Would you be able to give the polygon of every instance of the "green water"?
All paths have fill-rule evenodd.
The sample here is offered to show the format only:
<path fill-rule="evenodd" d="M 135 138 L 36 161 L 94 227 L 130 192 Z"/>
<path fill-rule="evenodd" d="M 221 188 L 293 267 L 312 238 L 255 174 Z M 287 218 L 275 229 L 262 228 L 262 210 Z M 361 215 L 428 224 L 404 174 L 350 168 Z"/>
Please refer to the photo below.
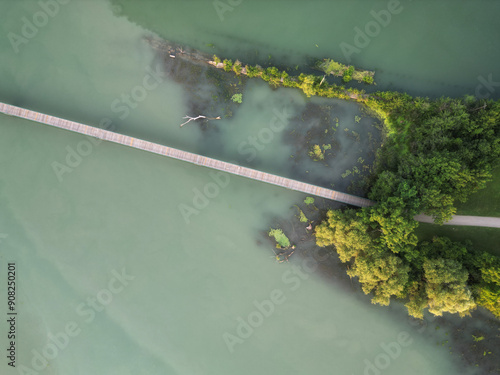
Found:
<path fill-rule="evenodd" d="M 10 151 L 2 153 L 2 230 L 9 235 L 2 243 L 4 261 L 16 261 L 19 281 L 19 363 L 29 367 L 33 349 L 41 352 L 50 342 L 45 335 L 61 333 L 68 322 L 76 322 L 81 331 L 43 373 L 169 374 L 216 373 L 324 373 L 334 367 L 354 373 L 363 373 L 365 358 L 371 361 L 382 352 L 380 344 L 393 342 L 402 331 L 410 332 L 413 341 L 390 365 L 387 373 L 400 374 L 412 363 L 429 374 L 456 373 L 446 350 L 434 347 L 425 337 L 429 332 L 417 332 L 402 315 L 372 306 L 354 293 L 325 282 L 298 259 L 286 264 L 273 262 L 270 244 L 256 244 L 257 233 L 264 228 L 267 216 L 286 214 L 291 203 L 301 199 L 302 195 L 234 177 L 215 199 L 188 224 L 179 219 L 177 204 L 192 200 L 191 186 L 201 188 L 212 179 L 204 169 L 115 145 L 101 144 L 62 184 L 55 179 L 49 163 L 65 154 L 58 146 L 81 141 L 84 137 L 3 116 L 1 149 Z M 243 342 L 235 345 L 231 354 L 222 336 L 227 332 L 236 336 L 240 317 L 245 319 L 257 309 L 253 303 L 268 299 L 275 288 L 283 293 L 284 302 Z M 76 308 L 108 286 L 113 270 L 121 271 L 123 267 L 134 279 L 89 323 L 87 315 L 78 313 Z"/>
<path fill-rule="evenodd" d="M 345 276 L 333 257 L 318 253 L 306 237 L 305 224 L 290 235 L 306 257 L 296 256 L 281 265 L 274 261 L 273 248 L 264 231 L 279 222 L 287 224 L 296 212 L 289 208 L 305 199 L 305 195 L 233 176 L 212 175 L 207 169 L 108 143 L 93 144 L 81 158 L 67 155 L 89 140 L 83 136 L 2 115 L 0 119 L 0 239 L 3 281 L 7 275 L 6 261 L 17 263 L 17 364 L 32 368 L 38 352 L 52 359 L 35 371 L 46 374 L 357 374 L 382 372 L 386 374 L 455 374 L 463 365 L 447 346 L 436 346 L 436 341 L 444 339 L 444 332 L 412 325 L 399 304 L 386 308 L 372 305 Z M 263 3 L 242 2 L 221 23 L 210 2 L 124 3 L 112 5 L 105 1 L 74 1 L 61 6 L 57 14 L 15 53 L 7 37 L 0 39 L 1 101 L 96 125 L 109 118 L 116 131 L 321 184 L 346 190 L 351 180 L 338 177 L 362 156 L 369 163 L 375 143 L 370 143 L 368 132 L 376 139 L 376 122 L 364 116 L 358 124 L 353 117 L 363 115 L 356 104 L 337 101 L 307 100 L 294 90 L 271 90 L 263 82 L 242 83 L 243 100 L 231 117 L 200 127 L 197 123 L 179 127 L 192 103 L 193 91 L 166 75 L 123 119 L 112 107 L 115 101 L 142 84 L 149 71 L 163 68 L 161 57 L 142 40 L 152 31 L 176 41 L 209 51 L 208 42 L 232 56 L 272 53 L 275 59 L 289 58 L 291 64 L 304 62 L 307 56 L 335 56 L 336 46 L 358 22 L 363 24 L 370 9 L 360 3 L 318 3 L 318 14 L 308 15 L 310 4 L 272 2 L 263 13 Z M 476 44 L 473 40 L 495 30 L 492 13 L 497 5 L 485 2 L 481 9 L 440 7 L 435 19 L 447 13 L 447 27 L 454 29 L 458 17 L 484 16 L 480 30 L 456 29 L 461 48 L 445 43 L 451 49 L 431 73 L 426 69 L 427 58 L 383 58 L 402 30 L 416 38 L 410 26 L 437 6 L 408 4 L 408 10 L 355 59 L 365 67 L 380 69 L 380 85 L 437 94 L 436 78 L 466 86 L 467 90 L 443 86 L 442 93 L 465 93 L 474 88 L 477 74 L 499 73 L 492 61 L 497 37 Z M 338 149 L 323 163 L 310 160 L 302 126 L 314 129 L 315 118 L 298 119 L 308 110 L 339 118 L 340 126 L 325 135 Z M 40 9 L 36 1 L 1 2 L 2 34 L 19 33 L 23 17 L 30 17 Z M 284 107 L 289 110 L 282 129 L 252 155 L 241 144 L 265 129 Z M 463 62 L 468 73 L 451 73 L 444 62 L 471 55 L 485 57 Z M 53 164 L 69 162 L 71 171 L 57 177 Z M 429 43 L 429 57 L 440 44 L 429 32 L 422 43 Z M 54 354 L 52 336 L 69 338 Z M 197 211 L 183 218 L 180 208 L 188 206 Z M 198 192 L 208 191 L 211 197 L 199 204 Z M 360 133 L 360 141 L 353 140 L 343 128 Z M 20 373 L 8 367 L 4 357 L 1 373 Z M 396 74 L 410 71 L 415 77 L 397 78 Z M 3 334 L 0 346 L 6 351 L 8 341 Z M 130 280 L 117 278 L 124 268 Z M 422 76 L 431 77 L 434 83 L 421 83 Z M 6 303 L 1 303 L 0 313 L 6 316 Z M 92 307 L 92 298 L 106 302 Z M 269 21 L 256 25 L 257 16 Z M 254 327 L 241 331 L 250 320 Z M 303 30 L 294 26 L 304 20 Z"/>
<path fill-rule="evenodd" d="M 490 88 L 493 92 L 480 89 L 479 94 L 499 98 L 500 69 L 497 62 L 500 57 L 500 30 L 497 19 L 500 9 L 500 3 L 496 1 L 482 1 L 480 6 L 473 0 L 407 1 L 401 0 L 385 26 L 379 22 L 379 32 L 368 38 L 366 46 L 351 54 L 345 54 L 341 46 L 345 43 L 355 47 L 364 45 L 355 41 L 356 27 L 365 32 L 366 25 L 375 20 L 372 11 L 378 14 L 388 9 L 391 2 L 382 0 L 370 1 L 314 1 L 308 2 L 279 0 L 267 1 L 262 0 L 244 1 L 219 15 L 211 1 L 187 1 L 183 2 L 151 0 L 137 2 L 133 0 L 114 0 L 117 9 L 135 22 L 151 29 L 166 38 L 230 58 L 255 61 L 264 64 L 270 62 L 292 66 L 296 64 L 306 64 L 310 58 L 333 58 L 345 63 L 349 62 L 366 69 L 375 70 L 379 89 L 395 89 L 413 94 L 430 96 L 475 94 L 476 88 L 482 82 L 479 77 L 488 78 L 489 73 L 496 84 Z"/>

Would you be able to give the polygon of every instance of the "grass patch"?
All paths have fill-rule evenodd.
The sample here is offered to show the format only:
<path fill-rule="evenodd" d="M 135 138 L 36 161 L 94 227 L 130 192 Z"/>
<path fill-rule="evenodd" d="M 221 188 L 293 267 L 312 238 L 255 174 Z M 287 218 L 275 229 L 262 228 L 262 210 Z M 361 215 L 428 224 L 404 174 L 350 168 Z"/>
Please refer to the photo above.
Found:
<path fill-rule="evenodd" d="M 435 236 L 444 236 L 449 238 L 454 241 L 459 241 L 463 242 L 467 240 L 471 241 L 475 250 L 480 251 L 485 251 L 495 255 L 500 256 L 500 228 L 471 227 L 471 226 L 443 226 L 434 224 L 420 223 L 416 231 L 419 241 L 431 240 Z"/>
<path fill-rule="evenodd" d="M 475 193 L 464 203 L 457 203 L 457 214 L 463 215 L 486 216 L 500 217 L 500 168 L 496 168 L 492 173 L 493 176 L 491 181 L 487 183 L 485 188 Z"/>

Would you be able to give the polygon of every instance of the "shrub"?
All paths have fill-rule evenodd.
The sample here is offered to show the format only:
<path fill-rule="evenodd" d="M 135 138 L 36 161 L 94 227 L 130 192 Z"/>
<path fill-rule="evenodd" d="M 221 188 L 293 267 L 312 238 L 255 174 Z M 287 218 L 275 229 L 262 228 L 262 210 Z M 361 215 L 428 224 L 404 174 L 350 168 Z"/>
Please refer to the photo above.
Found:
<path fill-rule="evenodd" d="M 266 73 L 270 76 L 275 76 L 275 77 L 279 76 L 279 70 L 275 67 L 269 67 L 266 69 Z"/>
<path fill-rule="evenodd" d="M 230 72 L 232 70 L 233 64 L 232 60 L 224 59 L 223 64 L 224 64 L 224 68 L 223 68 L 226 72 Z"/>
<path fill-rule="evenodd" d="M 273 87 L 277 87 L 281 85 L 281 79 L 278 77 L 274 76 L 270 76 L 269 78 L 269 82 Z"/>
<path fill-rule="evenodd" d="M 315 144 L 309 154 L 315 161 L 318 160 L 323 160 L 324 158 L 324 153 L 319 145 Z"/>
<path fill-rule="evenodd" d="M 316 76 L 312 75 L 306 75 L 302 73 L 299 76 L 299 82 L 300 87 L 307 97 L 310 97 L 317 94 L 317 90 L 315 86 L 315 84 Z"/>
<path fill-rule="evenodd" d="M 343 77 L 343 81 L 347 83 L 348 82 L 352 80 L 352 77 L 354 72 L 354 68 L 353 66 L 349 66 L 349 67 L 344 73 Z"/>
<path fill-rule="evenodd" d="M 281 71 L 276 67 L 272 66 L 264 69 L 258 65 L 253 66 L 247 65 L 245 67 L 247 76 L 251 78 L 256 77 L 260 77 L 274 87 L 284 86 L 282 87 L 300 88 L 308 98 L 315 95 L 330 98 L 347 99 L 345 100 L 354 99 L 363 102 L 367 102 L 367 105 L 373 104 L 369 107 L 376 107 L 373 102 L 371 103 L 360 96 L 364 94 L 364 91 L 353 88 L 347 88 L 324 82 L 320 85 L 321 77 L 311 74 L 304 74 L 302 73 L 298 76 L 291 76 L 285 71 Z M 373 83 L 373 72 L 367 71 L 355 71 L 353 66 L 347 66 L 334 62 L 328 60 L 337 70 L 341 68 L 340 75 L 344 75 L 344 81 L 349 82 L 354 78 L 354 74 L 358 77 L 364 76 L 363 80 L 367 83 Z M 243 69 L 241 63 L 237 60 L 233 64 L 233 60 L 223 59 L 223 69 L 227 72 L 233 71 L 236 75 L 240 75 Z M 221 59 L 214 55 L 214 62 L 219 63 Z M 321 64 L 317 67 L 322 68 Z"/>
<path fill-rule="evenodd" d="M 352 79 L 353 79 L 359 82 L 362 82 L 363 79 L 368 72 L 365 71 L 355 70 L 355 68 L 352 74 Z"/>
<path fill-rule="evenodd" d="M 240 93 L 236 93 L 238 94 L 234 94 L 231 98 L 231 99 L 233 102 L 241 104 L 242 102 L 242 94 Z"/>
<path fill-rule="evenodd" d="M 341 76 L 343 73 L 347 68 L 347 66 L 343 64 L 330 59 L 325 59 L 324 61 L 318 64 L 318 67 L 328 74 L 332 74 L 334 75 Z"/>
<path fill-rule="evenodd" d="M 217 56 L 214 54 L 213 57 L 213 61 L 217 64 L 221 63 L 221 59 Z"/>
<path fill-rule="evenodd" d="M 298 87 L 298 83 L 292 78 L 288 76 L 283 78 L 283 83 L 282 83 L 284 87 L 294 87 L 294 88 Z"/>
<path fill-rule="evenodd" d="M 363 82 L 367 84 L 373 84 L 374 82 L 374 78 L 371 76 L 364 76 L 363 78 Z"/>
<path fill-rule="evenodd" d="M 235 75 L 240 75 L 242 70 L 241 62 L 238 60 L 237 59 L 233 66 L 233 71 L 237 74 Z"/>
<path fill-rule="evenodd" d="M 246 65 L 245 67 L 247 74 L 247 76 L 251 78 L 256 77 L 260 74 L 261 70 L 256 66 L 252 66 Z"/>
<path fill-rule="evenodd" d="M 271 229 L 268 234 L 270 236 L 274 237 L 275 240 L 279 245 L 280 246 L 285 248 L 290 247 L 290 242 L 288 238 L 283 232 L 281 229 Z"/>
<path fill-rule="evenodd" d="M 307 197 L 304 199 L 304 203 L 308 205 L 311 204 L 313 204 L 315 200 L 313 197 Z"/>
<path fill-rule="evenodd" d="M 299 214 L 299 221 L 303 223 L 307 223 L 309 221 L 308 219 L 302 210 L 297 206 L 296 206 L 298 210 Z"/>

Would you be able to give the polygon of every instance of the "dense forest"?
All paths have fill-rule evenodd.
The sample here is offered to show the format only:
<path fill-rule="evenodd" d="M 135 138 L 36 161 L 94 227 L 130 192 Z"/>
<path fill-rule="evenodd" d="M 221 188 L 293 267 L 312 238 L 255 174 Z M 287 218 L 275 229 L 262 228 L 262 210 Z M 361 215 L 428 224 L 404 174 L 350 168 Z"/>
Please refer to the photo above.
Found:
<path fill-rule="evenodd" d="M 500 102 L 488 100 L 476 100 L 471 95 L 461 99 L 441 98 L 437 100 L 430 100 L 426 98 L 413 98 L 406 94 L 383 92 L 372 95 L 366 104 L 384 116 L 386 127 L 386 142 L 379 155 L 377 176 L 369 197 L 376 201 L 384 201 L 391 197 L 397 197 L 403 200 L 406 208 L 433 216 L 438 224 L 450 219 L 456 211 L 453 204 L 457 201 L 465 202 L 471 194 L 484 187 L 486 182 L 491 178 L 491 171 L 498 162 L 500 154 Z"/>
<path fill-rule="evenodd" d="M 422 213 L 431 215 L 437 224 L 449 220 L 456 211 L 454 204 L 458 201 L 463 202 L 473 193 L 485 186 L 500 157 L 500 103 L 489 100 L 477 100 L 469 95 L 463 99 L 442 98 L 435 100 L 424 98 L 414 98 L 406 94 L 391 92 L 377 92 L 365 102 L 385 121 L 385 142 L 378 155 L 376 169 L 368 196 L 378 203 L 374 207 L 328 212 L 328 217 L 316 229 L 317 245 L 322 246 L 334 245 L 342 262 L 349 262 L 349 276 L 358 278 L 365 293 L 373 293 L 372 303 L 388 305 L 392 296 L 405 300 L 410 315 L 421 319 L 425 308 L 437 316 L 445 312 L 467 314 L 478 305 L 486 307 L 500 318 L 500 259 L 478 249 L 473 249 L 470 243 L 453 242 L 446 237 L 436 237 L 430 242 L 420 242 L 414 232 L 418 225 L 413 216 Z"/>

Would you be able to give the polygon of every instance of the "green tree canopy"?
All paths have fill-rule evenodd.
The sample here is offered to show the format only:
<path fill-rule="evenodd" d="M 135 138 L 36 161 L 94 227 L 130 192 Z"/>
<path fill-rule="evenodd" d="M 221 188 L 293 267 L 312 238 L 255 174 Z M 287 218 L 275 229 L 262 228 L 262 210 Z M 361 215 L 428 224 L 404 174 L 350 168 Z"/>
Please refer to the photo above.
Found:
<path fill-rule="evenodd" d="M 457 313 L 461 316 L 468 314 L 476 307 L 471 291 L 467 284 L 468 276 L 467 270 L 463 268 L 462 264 L 454 260 L 438 258 L 440 259 L 428 260 L 424 261 L 424 269 L 426 282 L 426 291 L 428 299 L 428 307 L 430 312 L 437 316 L 441 316 L 443 312 Z"/>
<path fill-rule="evenodd" d="M 372 303 L 377 303 L 383 305 L 389 305 L 391 296 L 403 297 L 405 288 L 408 281 L 409 266 L 404 264 L 400 258 L 388 252 L 378 253 L 364 252 L 356 257 L 352 266 L 348 271 L 349 277 L 358 277 L 365 294 L 373 293 Z"/>
<path fill-rule="evenodd" d="M 367 101 L 368 106 L 373 109 L 385 120 L 386 132 L 386 140 L 378 161 L 379 169 L 369 196 L 378 201 L 383 201 L 393 196 L 402 197 L 409 210 L 416 209 L 434 217 L 437 224 L 449 220 L 456 211 L 455 206 L 456 201 L 464 202 L 471 194 L 482 188 L 491 177 L 491 169 L 498 164 L 500 153 L 500 103 L 490 100 L 476 100 L 470 97 L 462 99 L 441 98 L 436 100 L 425 98 L 413 98 L 409 95 L 391 92 L 379 92 Z M 409 196 L 403 196 L 404 191 L 399 188 L 405 184 L 416 194 Z"/>
<path fill-rule="evenodd" d="M 367 224 L 358 217 L 355 210 L 347 210 L 343 212 L 339 211 L 329 210 L 327 216 L 329 217 L 324 221 L 315 229 L 316 241 L 317 245 L 322 247 L 334 245 L 342 262 L 347 262 L 358 255 L 361 251 L 365 251 L 366 249 L 375 247 L 373 240 L 369 233 Z"/>

